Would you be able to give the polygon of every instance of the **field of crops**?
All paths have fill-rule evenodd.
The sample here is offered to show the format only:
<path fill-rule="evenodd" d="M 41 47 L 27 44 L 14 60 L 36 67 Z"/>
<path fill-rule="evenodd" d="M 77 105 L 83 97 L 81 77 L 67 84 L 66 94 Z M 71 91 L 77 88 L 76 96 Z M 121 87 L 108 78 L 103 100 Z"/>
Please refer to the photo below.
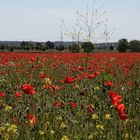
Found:
<path fill-rule="evenodd" d="M 0 140 L 140 140 L 140 53 L 95 53 L 91 54 L 79 53 L 6 53 L 0 53 Z"/>

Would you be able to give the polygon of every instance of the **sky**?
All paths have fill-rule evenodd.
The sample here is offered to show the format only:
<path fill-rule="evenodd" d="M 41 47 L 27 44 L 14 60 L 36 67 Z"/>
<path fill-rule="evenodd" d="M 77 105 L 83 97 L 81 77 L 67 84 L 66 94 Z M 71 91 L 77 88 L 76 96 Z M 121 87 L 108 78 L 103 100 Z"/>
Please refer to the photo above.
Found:
<path fill-rule="evenodd" d="M 92 0 L 0 0 L 0 40 L 3 41 L 9 41 L 7 40 L 14 41 L 16 40 L 21 41 L 25 40 L 28 41 L 48 41 L 46 40 L 56 41 L 60 40 L 62 31 L 63 37 L 62 41 L 67 41 L 67 40 L 71 41 L 71 37 L 64 35 L 65 32 L 67 32 L 66 29 L 62 23 L 62 19 L 64 20 L 65 24 L 70 31 L 75 27 L 75 23 L 77 18 L 76 11 L 78 11 L 81 13 L 85 13 L 87 3 L 90 7 Z M 137 39 L 140 40 L 140 15 L 139 17 L 140 9 L 140 0 L 96 0 L 96 5 L 97 7 L 103 4 L 103 6 L 100 11 L 106 11 L 106 14 L 101 18 L 107 18 L 108 20 L 106 23 L 108 31 L 111 33 L 110 39 L 107 40 L 111 42 L 117 41 L 121 38 L 126 38 L 129 40 Z M 59 27 L 62 26 L 62 29 Z"/>

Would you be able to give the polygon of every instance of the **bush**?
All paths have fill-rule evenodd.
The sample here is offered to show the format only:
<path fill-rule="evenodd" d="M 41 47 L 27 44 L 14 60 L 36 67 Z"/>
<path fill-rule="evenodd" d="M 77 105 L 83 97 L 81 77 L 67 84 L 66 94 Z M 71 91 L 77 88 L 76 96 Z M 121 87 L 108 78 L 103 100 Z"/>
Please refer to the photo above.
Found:
<path fill-rule="evenodd" d="M 127 39 L 120 39 L 118 43 L 118 48 L 117 48 L 119 52 L 126 52 L 128 48 L 128 43 Z"/>
<path fill-rule="evenodd" d="M 133 40 L 129 42 L 129 48 L 131 52 L 140 52 L 140 41 L 136 40 Z"/>
<path fill-rule="evenodd" d="M 93 51 L 95 49 L 95 45 L 94 47 L 93 43 L 89 42 L 85 42 L 83 43 L 81 48 L 82 48 L 84 52 L 88 53 Z"/>
<path fill-rule="evenodd" d="M 75 53 L 80 52 L 81 48 L 82 47 L 78 44 L 75 44 L 69 47 L 70 51 Z"/>

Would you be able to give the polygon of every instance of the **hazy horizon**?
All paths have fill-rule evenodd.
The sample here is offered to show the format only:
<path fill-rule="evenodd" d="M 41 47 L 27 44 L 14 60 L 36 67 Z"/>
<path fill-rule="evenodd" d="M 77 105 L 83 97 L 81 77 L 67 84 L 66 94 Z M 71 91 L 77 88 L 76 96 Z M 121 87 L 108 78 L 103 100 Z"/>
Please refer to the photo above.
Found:
<path fill-rule="evenodd" d="M 61 0 L 60 1 L 54 0 L 51 1 L 47 0 L 0 0 L 0 20 L 1 18 L 0 27 L 0 41 L 24 41 L 22 40 L 31 41 L 45 41 L 49 40 L 54 41 L 59 41 L 61 37 L 60 34 L 61 32 L 60 27 L 61 21 L 63 18 L 67 26 L 70 30 L 74 25 L 76 18 L 76 11 L 86 11 L 86 4 L 90 4 L 91 0 L 70 0 L 72 1 Z M 129 40 L 137 39 L 140 40 L 140 27 L 139 29 L 140 21 L 139 15 L 140 11 L 140 0 L 129 0 L 125 1 L 119 0 L 115 2 L 111 0 L 97 0 L 97 5 L 103 4 L 103 10 L 107 11 L 105 18 L 108 18 L 107 26 L 109 30 L 116 28 L 113 32 L 113 34 L 108 42 L 115 42 L 122 38 L 126 38 Z M 63 36 L 63 41 L 71 41 L 71 38 Z"/>

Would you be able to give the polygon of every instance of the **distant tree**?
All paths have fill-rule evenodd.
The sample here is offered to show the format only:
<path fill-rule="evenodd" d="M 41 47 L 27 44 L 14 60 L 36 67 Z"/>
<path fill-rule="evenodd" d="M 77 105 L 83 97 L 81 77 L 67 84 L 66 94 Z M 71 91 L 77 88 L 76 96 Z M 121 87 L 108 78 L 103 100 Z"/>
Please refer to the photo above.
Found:
<path fill-rule="evenodd" d="M 88 53 L 93 51 L 95 49 L 95 45 L 94 47 L 93 43 L 89 42 L 84 42 L 81 47 L 82 48 L 84 52 Z"/>
<path fill-rule="evenodd" d="M 64 50 L 64 45 L 59 45 L 57 48 L 57 50 L 62 51 Z"/>
<path fill-rule="evenodd" d="M 121 39 L 120 39 L 118 43 L 118 48 L 117 48 L 119 52 L 126 52 L 128 48 L 128 43 L 127 39 L 123 39 L 125 38 Z"/>
<path fill-rule="evenodd" d="M 50 49 L 54 49 L 54 43 L 50 41 L 47 41 L 46 44 L 49 48 Z"/>
<path fill-rule="evenodd" d="M 0 50 L 4 51 L 5 47 L 4 45 L 0 45 Z"/>
<path fill-rule="evenodd" d="M 15 48 L 14 46 L 10 46 L 8 47 L 8 51 L 9 51 L 13 52 Z"/>
<path fill-rule="evenodd" d="M 45 51 L 46 49 L 45 45 L 44 47 L 43 45 L 41 48 L 42 51 Z"/>
<path fill-rule="evenodd" d="M 136 40 L 133 40 L 129 42 L 129 48 L 131 52 L 140 52 L 140 41 Z"/>
<path fill-rule="evenodd" d="M 38 42 L 36 42 L 36 46 L 42 46 L 42 43 Z"/>
<path fill-rule="evenodd" d="M 24 41 L 22 41 L 20 45 L 21 46 L 23 47 L 29 45 L 29 43 Z"/>
<path fill-rule="evenodd" d="M 45 44 L 45 50 L 48 50 L 49 48 L 47 44 Z"/>
<path fill-rule="evenodd" d="M 114 49 L 113 45 L 112 45 L 108 48 L 112 51 L 114 50 Z"/>
<path fill-rule="evenodd" d="M 78 44 L 74 44 L 71 46 L 69 46 L 69 50 L 74 53 L 76 53 L 80 52 L 81 48 L 82 47 Z"/>

